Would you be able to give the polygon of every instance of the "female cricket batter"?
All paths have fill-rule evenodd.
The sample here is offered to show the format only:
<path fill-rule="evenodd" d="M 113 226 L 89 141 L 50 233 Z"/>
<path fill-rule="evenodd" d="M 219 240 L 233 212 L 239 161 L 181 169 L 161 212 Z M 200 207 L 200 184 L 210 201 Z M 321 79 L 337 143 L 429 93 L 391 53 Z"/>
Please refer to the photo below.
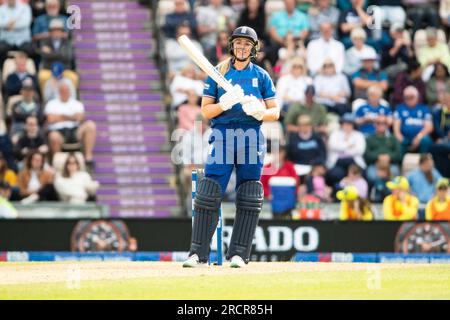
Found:
<path fill-rule="evenodd" d="M 212 238 L 218 222 L 218 212 L 233 169 L 236 168 L 236 215 L 229 249 L 226 256 L 231 262 L 231 267 L 243 267 L 249 260 L 252 242 L 263 202 L 263 188 L 260 181 L 266 147 L 260 128 L 262 121 L 276 121 L 279 117 L 279 108 L 276 101 L 275 87 L 267 72 L 250 61 L 256 57 L 259 46 L 257 34 L 251 27 L 241 26 L 234 30 L 229 40 L 229 49 L 231 57 L 218 65 L 218 69 L 234 87 L 227 92 L 208 77 L 205 83 L 201 106 L 201 110 L 204 117 L 211 120 L 212 133 L 209 139 L 210 149 L 205 169 L 205 176 L 198 184 L 194 207 L 195 213 L 189 258 L 184 262 L 183 267 L 195 267 L 207 262 Z"/>

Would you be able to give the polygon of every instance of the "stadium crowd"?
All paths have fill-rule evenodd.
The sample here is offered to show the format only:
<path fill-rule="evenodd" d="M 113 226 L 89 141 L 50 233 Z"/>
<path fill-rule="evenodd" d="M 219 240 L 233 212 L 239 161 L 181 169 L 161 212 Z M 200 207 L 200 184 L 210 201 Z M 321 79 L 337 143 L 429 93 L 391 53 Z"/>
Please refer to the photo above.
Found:
<path fill-rule="evenodd" d="M 79 78 L 75 68 L 74 50 L 71 31 L 69 27 L 65 1 L 55 0 L 0 0 L 0 62 L 1 74 L 0 85 L 1 89 L 0 102 L 0 156 L 1 216 L 14 216 L 13 207 L 7 204 L 7 200 L 18 201 L 27 204 L 39 201 L 63 201 L 71 203 L 81 203 L 95 199 L 95 191 L 98 187 L 98 183 L 93 181 L 89 173 L 94 168 L 93 149 L 95 143 L 96 127 L 92 121 L 85 120 L 84 107 L 77 94 Z"/>
<path fill-rule="evenodd" d="M 205 160 L 207 150 L 196 150 L 192 144 L 192 137 L 209 135 L 206 121 L 201 128 L 194 127 L 194 120 L 200 120 L 200 101 L 205 74 L 192 65 L 190 59 L 175 39 L 184 34 L 190 36 L 211 62 L 218 63 L 229 56 L 228 35 L 237 26 L 246 25 L 255 29 L 260 39 L 261 48 L 255 63 L 267 70 L 276 83 L 277 98 L 282 111 L 279 122 L 262 124 L 268 143 L 267 169 L 272 166 L 275 157 L 280 160 L 276 174 L 262 177 L 266 198 L 272 199 L 270 181 L 272 176 L 295 178 L 297 200 L 312 195 L 325 203 L 341 201 L 341 219 L 372 220 L 371 203 L 382 203 L 385 219 L 418 219 L 420 210 L 426 211 L 426 219 L 450 219 L 450 197 L 447 192 L 450 173 L 450 53 L 448 41 L 450 30 L 450 1 L 418 0 L 228 0 L 174 0 L 174 9 L 162 18 L 162 29 L 166 38 L 165 47 L 168 69 L 168 83 L 172 97 L 172 113 L 182 129 L 190 132 L 183 141 L 189 153 L 185 155 L 184 180 L 188 191 L 191 169 L 202 164 L 192 160 L 200 154 Z M 281 144 L 279 155 L 271 155 L 271 145 Z M 226 194 L 233 197 L 232 186 Z"/>

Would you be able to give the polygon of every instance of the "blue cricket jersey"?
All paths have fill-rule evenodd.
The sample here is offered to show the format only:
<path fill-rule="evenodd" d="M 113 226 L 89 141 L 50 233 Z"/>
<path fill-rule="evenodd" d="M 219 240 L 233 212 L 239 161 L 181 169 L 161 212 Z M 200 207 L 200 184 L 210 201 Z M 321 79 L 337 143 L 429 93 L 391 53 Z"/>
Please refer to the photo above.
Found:
<path fill-rule="evenodd" d="M 362 118 L 368 115 L 375 117 L 382 115 L 389 117 L 393 114 L 390 108 L 386 106 L 382 105 L 380 105 L 376 107 L 369 104 L 365 104 L 358 108 L 356 112 L 356 118 Z M 367 122 L 359 126 L 359 131 L 360 131 L 366 135 L 372 134 L 375 133 L 375 127 L 373 123 L 367 123 Z"/>
<path fill-rule="evenodd" d="M 401 121 L 401 132 L 403 136 L 407 138 L 412 139 L 422 130 L 426 121 L 431 121 L 432 117 L 429 108 L 425 105 L 419 103 L 416 107 L 412 108 L 403 103 L 398 105 L 396 110 L 394 114 L 394 118 Z"/>
<path fill-rule="evenodd" d="M 244 70 L 236 70 L 234 66 L 230 63 L 230 68 L 225 75 L 226 80 L 231 80 L 232 85 L 239 84 L 242 88 L 245 95 L 253 95 L 259 99 L 265 100 L 276 99 L 275 87 L 268 73 L 262 68 L 250 62 Z M 242 105 L 239 103 L 211 120 L 211 126 L 223 124 L 241 124 L 258 126 L 262 123 L 253 117 L 247 115 L 242 109 Z M 225 92 L 224 88 L 218 87 L 216 82 L 212 78 L 208 76 L 204 86 L 203 96 L 215 99 L 215 103 L 219 103 L 219 99 Z"/>

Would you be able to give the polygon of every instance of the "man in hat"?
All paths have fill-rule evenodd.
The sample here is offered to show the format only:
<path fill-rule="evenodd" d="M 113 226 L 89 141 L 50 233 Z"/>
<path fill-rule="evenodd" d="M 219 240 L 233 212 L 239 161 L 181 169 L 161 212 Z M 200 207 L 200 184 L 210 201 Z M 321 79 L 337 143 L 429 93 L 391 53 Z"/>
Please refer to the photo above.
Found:
<path fill-rule="evenodd" d="M 316 103 L 314 99 L 315 93 L 315 89 L 313 85 L 308 85 L 305 90 L 305 104 L 299 104 L 295 103 L 290 106 L 285 117 L 284 122 L 288 132 L 298 132 L 298 124 L 297 120 L 300 115 L 308 115 L 310 119 L 314 131 L 320 134 L 326 134 L 327 126 L 327 110 L 325 106 L 321 104 Z"/>
<path fill-rule="evenodd" d="M 450 196 L 448 192 L 449 186 L 449 180 L 445 178 L 441 178 L 436 184 L 436 195 L 427 203 L 426 210 L 425 214 L 426 220 L 450 220 Z"/>
<path fill-rule="evenodd" d="M 408 152 L 417 152 L 424 153 L 428 152 L 429 148 L 433 143 L 430 136 L 433 130 L 432 116 L 427 106 L 419 102 L 419 92 L 414 86 L 408 86 L 404 91 L 404 102 L 397 107 L 394 113 L 394 120 L 393 131 L 397 139 L 401 145 L 401 152 L 402 158 Z"/>
<path fill-rule="evenodd" d="M 49 29 L 50 33 L 50 37 L 41 41 L 38 51 L 42 58 L 41 65 L 41 69 L 39 72 L 38 76 L 40 88 L 44 88 L 46 82 L 51 76 L 51 71 L 52 63 L 58 61 L 62 63 L 64 67 L 63 75 L 71 80 L 74 86 L 78 87 L 78 76 L 71 68 L 73 57 L 73 48 L 71 43 L 64 35 L 64 24 L 62 20 L 58 19 L 53 19 L 50 23 Z"/>
<path fill-rule="evenodd" d="M 363 66 L 361 69 L 352 75 L 352 82 L 354 86 L 354 98 L 356 99 L 360 98 L 363 99 L 367 99 L 367 89 L 372 86 L 377 86 L 382 90 L 383 94 L 388 88 L 388 79 L 386 73 L 382 71 L 375 69 L 375 64 L 378 58 L 374 51 L 365 51 L 361 58 Z"/>
<path fill-rule="evenodd" d="M 356 187 L 352 185 L 350 185 L 337 192 L 336 196 L 341 202 L 339 220 L 358 220 L 369 221 L 373 220 L 373 214 L 370 208 L 370 205 L 368 201 L 360 196 Z"/>
<path fill-rule="evenodd" d="M 49 38 L 49 25 L 53 19 L 60 19 L 64 24 L 64 37 L 68 38 L 68 33 L 69 31 L 67 27 L 67 17 L 61 14 L 60 13 L 61 6 L 60 5 L 60 0 L 45 0 L 45 14 L 40 15 L 34 20 L 33 27 L 32 31 L 33 41 L 39 43 L 39 41 Z"/>
<path fill-rule="evenodd" d="M 417 218 L 419 206 L 419 200 L 414 196 L 409 193 L 409 182 L 405 177 L 401 176 L 397 176 L 391 181 L 390 181 L 385 185 L 391 190 L 392 194 L 386 197 L 383 202 L 383 208 L 384 218 L 387 220 L 416 220 Z"/>

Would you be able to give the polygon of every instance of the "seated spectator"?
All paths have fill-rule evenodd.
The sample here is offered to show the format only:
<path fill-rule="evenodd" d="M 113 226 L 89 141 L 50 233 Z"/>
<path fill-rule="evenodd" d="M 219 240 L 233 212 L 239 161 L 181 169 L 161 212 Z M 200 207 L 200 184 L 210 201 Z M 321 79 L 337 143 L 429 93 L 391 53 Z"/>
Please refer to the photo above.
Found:
<path fill-rule="evenodd" d="M 411 86 L 415 87 L 418 91 L 419 95 L 419 102 L 425 102 L 426 86 L 422 78 L 422 70 L 419 63 L 415 60 L 412 60 L 408 65 L 407 70 L 399 73 L 396 77 L 393 86 L 393 90 L 390 101 L 392 106 L 396 106 L 403 102 L 403 98 L 404 91 L 406 87 Z"/>
<path fill-rule="evenodd" d="M 46 155 L 49 150 L 48 146 L 43 135 L 39 129 L 38 118 L 35 116 L 28 116 L 25 121 L 25 126 L 23 131 L 18 139 L 17 143 L 13 147 L 14 152 L 14 156 L 17 161 L 22 161 L 29 153 L 37 150 L 40 153 Z"/>
<path fill-rule="evenodd" d="M 236 22 L 238 17 L 230 6 L 223 4 L 223 0 L 210 0 L 207 6 L 203 6 L 201 5 L 197 7 L 196 11 L 197 31 L 202 47 L 208 52 L 211 48 L 215 46 L 217 36 L 220 31 L 234 30 L 236 26 Z"/>
<path fill-rule="evenodd" d="M 201 113 L 201 109 L 199 103 L 199 97 L 193 89 L 188 92 L 188 98 L 187 103 L 181 105 L 178 109 L 178 128 L 183 129 L 189 131 L 194 128 L 195 120 Z"/>
<path fill-rule="evenodd" d="M 85 121 L 84 106 L 81 102 L 70 98 L 70 88 L 62 82 L 59 89 L 60 98 L 49 101 L 46 106 L 44 112 L 47 118 L 48 139 L 50 148 L 51 156 L 60 151 L 63 143 L 73 143 L 78 141 L 82 142 L 86 164 L 90 169 L 93 165 L 93 149 L 95 144 L 96 134 L 96 127 L 94 122 L 90 120 Z"/>
<path fill-rule="evenodd" d="M 450 0 L 440 0 L 439 12 L 440 20 L 442 25 L 448 28 L 450 25 Z"/>
<path fill-rule="evenodd" d="M 387 187 L 391 190 L 392 194 L 386 197 L 383 202 L 383 207 L 384 219 L 389 220 L 415 220 L 418 218 L 419 200 L 414 196 L 409 193 L 409 185 L 408 181 L 405 177 L 401 176 L 397 176 L 391 181 L 387 183 Z"/>
<path fill-rule="evenodd" d="M 378 115 L 374 122 L 375 128 L 375 132 L 366 137 L 366 150 L 364 156 L 366 162 L 368 166 L 367 171 L 367 178 L 370 184 L 375 185 L 377 180 L 380 178 L 379 174 L 382 173 L 382 179 L 390 179 L 391 175 L 396 176 L 400 174 L 398 166 L 401 160 L 400 144 L 390 132 L 388 126 L 388 121 L 387 117 L 383 115 Z M 388 172 L 387 177 L 384 173 L 387 168 Z"/>
<path fill-rule="evenodd" d="M 441 178 L 436 184 L 436 192 L 434 196 L 427 204 L 425 214 L 426 220 L 436 220 L 441 221 L 446 220 L 450 220 L 450 195 L 448 194 L 449 184 L 449 180 L 445 178 Z"/>
<path fill-rule="evenodd" d="M 196 79 L 196 75 L 195 68 L 192 64 L 187 64 L 189 65 L 184 66 L 182 70 L 180 75 L 176 75 L 170 85 L 170 91 L 172 99 L 171 105 L 173 109 L 177 108 L 182 104 L 186 103 L 188 99 L 188 95 L 190 91 L 194 91 L 198 96 L 202 96 L 204 84 L 203 81 Z"/>
<path fill-rule="evenodd" d="M 49 38 L 49 27 L 51 23 L 54 19 L 61 20 L 63 23 L 63 29 L 64 27 L 63 37 L 68 39 L 69 31 L 67 24 L 67 17 L 60 13 L 61 9 L 60 2 L 59 0 L 45 0 L 45 13 L 40 15 L 34 20 L 32 32 L 33 40 L 38 46 L 40 41 Z"/>
<path fill-rule="evenodd" d="M 15 172 L 9 168 L 7 160 L 5 158 L 4 154 L 0 154 L 0 182 L 6 183 L 10 186 L 11 190 L 11 195 L 9 199 L 12 200 L 16 200 L 18 199 L 19 191 L 17 187 L 17 176 Z"/>
<path fill-rule="evenodd" d="M 294 38 L 298 38 L 304 43 L 308 35 L 309 24 L 309 20 L 307 15 L 300 11 L 295 8 L 296 5 L 295 0 L 283 0 L 285 7 L 284 9 L 279 11 L 275 12 L 270 16 L 268 24 L 270 40 L 279 47 L 284 46 L 284 39 L 287 33 L 291 32 Z"/>
<path fill-rule="evenodd" d="M 419 103 L 419 92 L 415 87 L 409 86 L 404 90 L 404 100 L 405 102 L 399 105 L 394 113 L 394 121 L 393 130 L 395 135 L 401 146 L 401 154 L 403 159 L 404 154 L 408 152 L 415 152 L 426 153 L 431 145 L 432 141 L 430 135 L 433 129 L 433 125 L 431 115 L 429 109 L 426 105 Z"/>
<path fill-rule="evenodd" d="M 247 26 L 253 28 L 256 32 L 259 38 L 266 42 L 268 38 L 266 31 L 266 22 L 265 1 L 261 0 L 246 0 L 244 9 L 241 13 L 238 21 L 237 26 Z"/>
<path fill-rule="evenodd" d="M 372 86 L 367 89 L 367 97 L 368 95 L 367 103 L 359 107 L 356 111 L 356 122 L 358 125 L 358 129 L 366 136 L 375 133 L 375 128 L 374 121 L 381 115 L 385 116 L 389 126 L 391 126 L 393 121 L 392 117 L 392 113 L 391 109 L 387 106 L 381 104 L 382 90 L 376 86 Z"/>
<path fill-rule="evenodd" d="M 327 170 L 325 164 L 321 162 L 317 161 L 313 161 L 312 168 L 310 172 L 306 177 L 305 181 L 306 185 L 306 193 L 313 195 L 317 197 L 322 201 L 329 202 L 331 201 L 330 195 L 332 190 L 326 185 L 326 174 Z"/>
<path fill-rule="evenodd" d="M 13 219 L 18 218 L 18 212 L 10 202 L 9 200 L 11 196 L 11 189 L 8 183 L 0 181 L 0 219 Z"/>
<path fill-rule="evenodd" d="M 188 54 L 182 48 L 176 39 L 171 39 L 170 38 L 165 41 L 165 54 L 167 61 L 168 69 L 169 73 L 170 71 L 169 78 L 171 78 L 177 74 L 181 73 L 184 67 L 192 64 L 192 61 Z M 178 38 L 183 35 L 190 37 L 191 31 L 189 25 L 183 24 L 179 26 L 178 25 L 176 38 Z M 203 54 L 203 49 L 199 42 L 193 39 L 191 39 L 196 48 Z"/>
<path fill-rule="evenodd" d="M 289 32 L 285 35 L 284 42 L 284 46 L 278 50 L 276 63 L 274 69 L 277 77 L 284 75 L 290 72 L 292 66 L 292 62 L 298 59 L 303 59 L 304 62 L 307 57 L 307 52 L 303 42 L 299 38 L 295 38 L 291 32 Z"/>
<path fill-rule="evenodd" d="M 358 71 L 352 75 L 352 80 L 354 87 L 354 98 L 356 99 L 360 98 L 367 99 L 366 93 L 368 88 L 372 86 L 377 86 L 381 89 L 383 93 L 388 89 L 388 81 L 386 73 L 382 71 L 375 69 L 375 63 L 377 60 L 377 55 L 368 51 L 361 57 L 362 61 L 363 67 Z"/>
<path fill-rule="evenodd" d="M 450 166 L 448 165 L 450 157 L 450 93 L 446 92 L 444 96 L 444 100 L 443 104 L 434 110 L 433 113 L 434 133 L 437 139 L 435 144 L 432 145 L 429 150 L 433 157 L 437 168 L 440 173 L 445 177 L 450 178 Z"/>
<path fill-rule="evenodd" d="M 288 159 L 297 164 L 307 165 L 311 165 L 313 161 L 317 161 L 326 162 L 326 147 L 322 138 L 313 131 L 311 119 L 308 115 L 300 115 L 297 120 L 298 132 L 291 132 L 288 137 L 287 151 Z"/>
<path fill-rule="evenodd" d="M 421 48 L 416 54 L 419 61 L 423 69 L 436 63 L 440 62 L 444 64 L 450 69 L 450 51 L 447 43 L 439 42 L 437 36 L 437 30 L 430 27 L 426 29 L 427 45 Z"/>
<path fill-rule="evenodd" d="M 402 7 L 402 0 L 371 0 L 369 4 L 379 7 L 381 10 L 381 23 L 387 22 L 391 25 L 396 24 L 400 25 L 403 27 L 405 24 L 406 19 L 406 15 L 405 11 Z"/>
<path fill-rule="evenodd" d="M 57 201 L 58 199 L 56 192 L 53 186 L 53 172 L 44 169 L 45 161 L 44 155 L 36 151 L 32 151 L 27 157 L 25 167 L 19 172 L 18 179 L 18 184 L 20 192 L 20 196 L 23 200 L 22 203 L 30 204 L 36 201 Z"/>
<path fill-rule="evenodd" d="M 47 80 L 43 89 L 43 94 L 42 96 L 44 104 L 53 99 L 59 99 L 59 84 L 63 82 L 70 88 L 71 98 L 76 99 L 77 95 L 76 93 L 76 89 L 72 81 L 63 74 L 67 71 L 64 71 L 64 65 L 60 62 L 53 62 L 51 66 L 51 77 Z"/>
<path fill-rule="evenodd" d="M 391 24 L 390 31 L 390 37 L 389 42 L 384 45 L 381 52 L 381 66 L 385 71 L 388 75 L 389 79 L 395 79 L 398 73 L 403 71 L 407 69 L 409 63 L 414 55 L 413 50 L 411 46 L 411 40 L 405 36 L 404 28 L 402 23 L 395 23 Z"/>
<path fill-rule="evenodd" d="M 331 59 L 334 63 L 337 74 L 342 72 L 345 60 L 345 49 L 341 42 L 338 41 L 333 38 L 333 32 L 334 28 L 332 24 L 328 22 L 322 22 L 320 25 L 320 36 L 318 39 L 310 41 L 307 47 L 307 60 L 308 70 L 314 75 L 320 72 L 326 59 Z"/>
<path fill-rule="evenodd" d="M 11 119 L 12 123 L 10 131 L 10 134 L 12 138 L 19 133 L 25 128 L 25 121 L 27 117 L 31 116 L 35 116 L 38 120 L 40 125 L 42 125 L 44 121 L 44 118 L 42 110 L 35 93 L 33 84 L 32 79 L 28 78 L 24 80 L 21 91 L 21 99 L 12 106 Z"/>
<path fill-rule="evenodd" d="M 412 32 L 414 35 L 416 31 L 426 26 L 438 27 L 439 19 L 437 7 L 437 0 L 402 0 L 404 5 L 407 10 L 407 15 L 411 22 L 412 28 Z"/>
<path fill-rule="evenodd" d="M 16 0 L 6 0 L 0 7 L 0 68 L 2 67 L 9 51 L 14 50 L 25 51 L 30 57 L 34 53 L 31 41 L 31 33 L 30 28 L 32 21 L 32 16 L 29 4 Z"/>
<path fill-rule="evenodd" d="M 192 30 L 196 30 L 197 24 L 195 16 L 190 10 L 188 1 L 184 0 L 174 0 L 174 7 L 175 5 L 174 11 L 166 15 L 164 20 L 164 25 L 162 28 L 164 35 L 168 38 L 176 38 L 176 31 L 178 26 L 187 22 L 191 29 Z"/>
<path fill-rule="evenodd" d="M 339 10 L 334 6 L 330 4 L 330 0 L 317 0 L 313 5 L 308 11 L 309 21 L 310 29 L 309 27 L 310 32 L 309 39 L 312 40 L 318 39 L 320 36 L 320 27 L 321 23 L 325 22 L 330 23 L 335 30 L 338 24 L 339 16 Z M 338 33 L 334 30 L 333 38 L 336 38 Z"/>
<path fill-rule="evenodd" d="M 337 73 L 334 62 L 330 59 L 326 59 L 319 74 L 318 73 L 314 79 L 314 86 L 317 93 L 315 101 L 326 106 L 328 112 L 332 112 L 336 113 L 340 116 L 351 110 L 348 104 L 348 100 L 351 96 L 351 92 L 347 77 L 341 73 Z"/>
<path fill-rule="evenodd" d="M 295 170 L 294 163 L 287 159 L 287 153 L 286 146 L 280 144 L 279 148 L 279 152 L 276 154 L 271 154 L 277 159 L 270 163 L 265 165 L 262 172 L 261 180 L 264 190 L 264 196 L 266 199 L 270 199 L 270 189 L 269 182 L 270 178 L 275 177 L 292 177 L 297 181 L 296 188 L 298 193 L 300 185 L 300 180 Z"/>
<path fill-rule="evenodd" d="M 27 71 L 27 61 L 28 57 L 25 52 L 17 52 L 14 59 L 16 67 L 14 72 L 8 75 L 4 84 L 4 88 L 5 100 L 10 96 L 19 95 L 22 88 L 23 81 L 29 78 L 32 80 L 34 90 L 38 92 L 38 85 L 36 77 L 32 74 Z"/>
<path fill-rule="evenodd" d="M 89 197 L 95 196 L 97 190 L 99 186 L 98 181 L 93 181 L 89 173 L 80 170 L 80 164 L 76 156 L 71 153 L 67 158 L 66 163 L 65 161 L 63 172 L 55 175 L 54 186 L 61 200 L 73 204 L 78 204 L 85 203 Z"/>
<path fill-rule="evenodd" d="M 373 214 L 370 208 L 370 204 L 368 200 L 364 197 L 360 196 L 356 187 L 350 185 L 341 190 L 337 192 L 337 199 L 341 201 L 340 212 L 339 220 L 357 220 L 368 221 L 373 220 Z"/>
<path fill-rule="evenodd" d="M 351 164 L 355 163 L 361 168 L 365 169 L 366 165 L 363 157 L 366 147 L 365 139 L 363 134 L 355 129 L 355 119 L 353 115 L 349 113 L 342 115 L 340 120 L 341 126 L 338 130 L 333 131 L 330 136 L 328 142 L 328 153 L 327 166 L 329 170 L 327 174 L 327 184 L 333 187 L 346 176 L 348 168 Z"/>
<path fill-rule="evenodd" d="M 46 83 L 51 77 L 51 72 L 52 64 L 57 61 L 62 63 L 64 67 L 63 76 L 71 80 L 74 86 L 78 87 L 79 76 L 75 72 L 70 69 L 74 54 L 72 45 L 68 38 L 64 38 L 64 25 L 61 19 L 53 19 L 50 24 L 49 29 L 50 37 L 40 41 L 40 45 L 38 51 L 41 57 L 41 61 L 40 70 L 38 74 L 39 84 L 41 89 L 44 89 Z"/>
<path fill-rule="evenodd" d="M 373 19 L 366 11 L 364 7 L 364 0 L 351 0 L 352 9 L 341 11 L 338 23 L 339 25 L 340 36 L 339 38 L 343 43 L 347 50 L 351 45 L 350 34 L 353 29 L 358 28 L 362 28 L 366 29 L 366 32 L 370 32 L 369 36 L 366 41 L 370 45 L 376 47 L 378 42 L 373 38 L 372 33 L 373 31 L 369 30 L 368 26 L 372 25 Z"/>
<path fill-rule="evenodd" d="M 295 103 L 290 106 L 284 120 L 284 122 L 288 132 L 298 132 L 299 127 L 297 122 L 300 115 L 307 115 L 310 117 L 311 123 L 315 132 L 322 135 L 326 135 L 327 131 L 327 111 L 324 105 L 316 103 L 314 98 L 315 92 L 314 86 L 308 85 L 305 90 L 305 103 L 301 104 Z"/>
<path fill-rule="evenodd" d="M 362 173 L 360 168 L 355 164 L 351 164 L 348 168 L 348 172 L 347 176 L 342 179 L 339 184 L 341 188 L 344 188 L 348 186 L 353 186 L 355 187 L 357 191 L 359 196 L 363 198 L 368 198 L 368 185 L 366 181 L 362 176 Z"/>
<path fill-rule="evenodd" d="M 430 154 L 421 154 L 419 162 L 419 167 L 411 171 L 407 177 L 412 193 L 416 195 L 420 202 L 421 203 L 427 203 L 432 197 L 435 191 L 435 186 L 438 180 L 442 177 L 438 171 L 434 168 L 434 164 L 432 158 Z"/>
<path fill-rule="evenodd" d="M 450 74 L 448 68 L 442 63 L 439 62 L 434 64 L 434 71 L 430 78 L 427 82 L 426 87 L 426 95 L 427 101 L 429 106 L 435 106 L 438 104 L 442 104 L 443 102 L 444 95 L 446 92 L 450 92 Z"/>
<path fill-rule="evenodd" d="M 363 28 L 357 28 L 352 29 L 350 35 L 352 46 L 345 51 L 345 61 L 343 69 L 344 73 L 350 76 L 361 69 L 363 66 L 362 61 L 362 57 L 370 55 L 374 56 L 376 53 L 375 49 L 371 46 L 365 44 L 366 38 L 367 40 L 367 35 Z"/>
<path fill-rule="evenodd" d="M 307 85 L 312 84 L 312 79 L 307 75 L 307 71 L 303 59 L 299 58 L 294 58 L 291 64 L 291 70 L 289 74 L 284 75 L 280 77 L 277 83 L 276 87 L 278 102 L 283 112 L 287 112 L 292 104 L 297 103 L 304 103 L 305 98 L 304 93 Z"/>

